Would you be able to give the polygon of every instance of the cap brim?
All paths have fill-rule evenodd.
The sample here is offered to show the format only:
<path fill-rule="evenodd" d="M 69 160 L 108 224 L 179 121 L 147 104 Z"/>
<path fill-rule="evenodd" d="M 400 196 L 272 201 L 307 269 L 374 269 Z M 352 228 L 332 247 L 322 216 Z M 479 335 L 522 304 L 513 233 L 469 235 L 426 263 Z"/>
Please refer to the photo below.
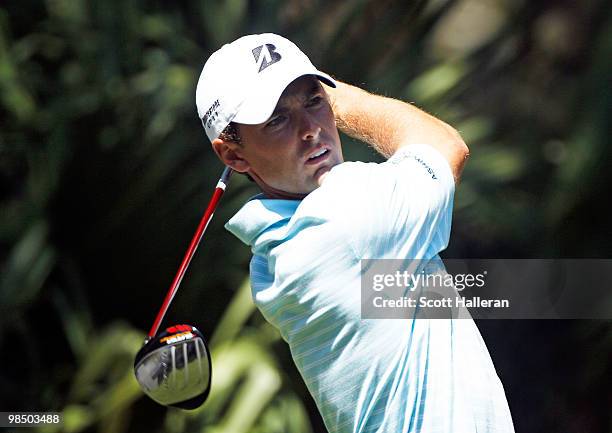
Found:
<path fill-rule="evenodd" d="M 315 69 L 311 71 L 304 71 L 294 75 L 290 75 L 284 80 L 275 80 L 267 86 L 259 86 L 244 100 L 232 121 L 237 123 L 254 125 L 263 123 L 272 115 L 281 96 L 285 89 L 294 81 L 298 78 L 308 75 L 313 75 L 322 82 L 332 87 L 336 87 L 336 83 L 329 75 Z"/>

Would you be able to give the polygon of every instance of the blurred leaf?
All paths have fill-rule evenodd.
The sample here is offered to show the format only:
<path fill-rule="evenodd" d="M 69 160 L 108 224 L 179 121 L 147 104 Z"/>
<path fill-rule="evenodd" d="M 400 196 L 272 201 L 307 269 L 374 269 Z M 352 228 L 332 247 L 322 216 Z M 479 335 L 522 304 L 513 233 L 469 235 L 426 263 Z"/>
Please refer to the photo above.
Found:
<path fill-rule="evenodd" d="M 250 431 L 253 433 L 308 433 L 312 432 L 312 428 L 305 410 L 302 403 L 293 396 L 289 395 L 280 395 L 274 400 L 273 404 L 266 409 L 257 425 Z"/>
<path fill-rule="evenodd" d="M 465 170 L 466 178 L 472 177 L 482 183 L 492 182 L 494 184 L 504 183 L 517 178 L 526 170 L 526 163 L 522 154 L 504 147 L 488 145 L 487 147 L 478 147 L 471 152 L 470 160 Z"/>
<path fill-rule="evenodd" d="M 77 405 L 70 405 L 62 411 L 64 424 L 63 431 L 67 433 L 77 432 L 82 431 L 85 427 L 93 422 L 93 411 L 85 406 Z"/>
<path fill-rule="evenodd" d="M 14 63 L 14 59 L 9 50 L 7 36 L 5 35 L 4 26 L 0 26 L 0 99 L 3 107 L 14 115 L 17 120 L 24 122 L 32 118 L 36 107 L 32 97 L 19 81 L 18 66 Z M 5 21 L 7 16 L 0 9 L 0 22 Z"/>
<path fill-rule="evenodd" d="M 210 345 L 213 350 L 218 346 L 236 338 L 247 320 L 253 314 L 255 307 L 252 300 L 250 279 L 246 278 L 240 286 L 232 301 L 226 309 L 215 330 L 210 340 Z"/>
<path fill-rule="evenodd" d="M 455 126 L 465 142 L 471 147 L 475 143 L 479 141 L 484 140 L 492 134 L 493 130 L 493 126 L 488 118 L 483 116 L 481 117 L 471 117 L 463 121 L 457 123 Z"/>
<path fill-rule="evenodd" d="M 209 37 L 212 38 L 211 45 L 217 47 L 229 42 L 233 39 L 238 36 L 238 30 L 244 19 L 247 8 L 247 2 L 244 0 L 228 0 L 224 1 L 216 0 L 211 0 L 206 2 L 202 2 L 200 10 L 201 16 L 204 21 Z"/>
<path fill-rule="evenodd" d="M 132 374 L 133 358 L 144 340 L 144 335 L 123 324 L 117 323 L 110 327 L 98 337 L 90 336 L 88 337 L 90 347 L 80 369 L 76 372 L 70 393 L 71 400 L 78 401 L 100 394 L 99 385 L 102 381 L 115 381 L 115 388 L 110 388 L 106 394 L 98 399 L 105 399 L 108 393 L 117 393 L 116 389 L 120 388 L 126 391 L 133 390 L 133 385 L 137 385 L 134 377 L 127 375 L 126 371 Z M 125 397 L 118 397 L 119 402 L 123 398 L 128 398 L 132 394 L 128 391 Z"/>
<path fill-rule="evenodd" d="M 245 383 L 234 397 L 226 415 L 221 421 L 219 426 L 215 429 L 211 429 L 210 432 L 240 433 L 247 432 L 252 426 L 260 415 L 265 406 L 269 403 L 275 394 L 280 389 L 281 383 L 280 378 L 276 369 L 262 364 L 256 364 L 251 367 Z"/>
<path fill-rule="evenodd" d="M 465 65 L 458 62 L 454 63 L 443 63 L 430 69 L 412 81 L 407 87 L 404 92 L 407 98 L 418 101 L 422 104 L 432 100 L 441 98 L 460 82 L 467 72 Z"/>
<path fill-rule="evenodd" d="M 0 9 L 0 239 L 2 243 L 0 289 L 0 346 L 3 362 L 0 386 L 10 407 L 63 408 L 67 423 L 63 431 L 166 431 L 185 433 L 234 429 L 256 433 L 312 431 L 302 399 L 310 399 L 307 390 L 290 389 L 301 381 L 293 366 L 278 365 L 290 357 L 278 333 L 255 312 L 247 281 L 249 250 L 223 230 L 223 224 L 257 189 L 242 177 L 235 178 L 187 280 L 170 316 L 202 319 L 202 329 L 213 329 L 213 391 L 204 407 L 190 412 L 147 406 L 132 376 L 133 356 L 142 343 L 143 333 L 120 321 L 127 316 L 139 327 L 145 326 L 178 262 L 221 168 L 194 113 L 195 84 L 206 57 L 220 45 L 246 33 L 274 31 L 296 41 L 317 66 L 371 91 L 406 99 L 459 129 L 472 151 L 455 198 L 454 233 L 448 253 L 462 256 L 610 256 L 611 233 L 605 197 L 612 195 L 610 74 L 612 57 L 612 11 L 606 1 L 578 2 L 439 1 L 357 0 L 248 2 L 244 0 L 184 2 L 49 0 L 30 2 L 3 2 Z M 517 431 L 603 431 L 610 426 L 609 416 L 598 409 L 607 394 L 610 328 L 602 325 L 587 333 L 570 332 L 577 324 L 533 325 L 521 323 L 524 335 L 506 323 L 490 340 L 499 352 L 513 335 L 532 356 L 519 359 L 501 356 L 494 360 L 511 401 Z M 382 161 L 371 148 L 343 137 L 347 158 Z M 588 373 L 568 374 L 563 365 Z M 12 346 L 16 334 L 28 344 Z M 537 370 L 538 381 L 523 381 Z M 533 338 L 541 331 L 546 345 Z M 543 355 L 556 348 L 556 357 Z"/>
<path fill-rule="evenodd" d="M 0 304 L 5 313 L 14 308 L 18 308 L 30 302 L 37 296 L 54 265 L 56 258 L 55 250 L 47 244 L 48 226 L 44 221 L 38 221 L 29 228 L 12 250 L 8 260 L 4 266 L 0 283 Z"/>
<path fill-rule="evenodd" d="M 62 291 L 56 290 L 53 297 L 53 302 L 58 311 L 59 316 L 64 328 L 64 332 L 72 350 L 76 357 L 82 359 L 91 348 L 91 343 L 88 338 L 92 331 L 90 319 L 84 305 L 80 305 L 76 308 L 72 306 L 67 297 Z"/>

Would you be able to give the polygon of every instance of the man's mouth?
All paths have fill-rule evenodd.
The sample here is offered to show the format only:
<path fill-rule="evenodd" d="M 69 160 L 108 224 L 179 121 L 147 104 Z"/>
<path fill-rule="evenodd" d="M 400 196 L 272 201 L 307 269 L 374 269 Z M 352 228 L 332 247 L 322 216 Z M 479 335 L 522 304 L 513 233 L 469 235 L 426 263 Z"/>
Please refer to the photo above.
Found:
<path fill-rule="evenodd" d="M 323 148 L 316 152 L 311 155 L 306 161 L 306 165 L 315 164 L 326 159 L 329 155 L 330 154 L 329 149 Z"/>

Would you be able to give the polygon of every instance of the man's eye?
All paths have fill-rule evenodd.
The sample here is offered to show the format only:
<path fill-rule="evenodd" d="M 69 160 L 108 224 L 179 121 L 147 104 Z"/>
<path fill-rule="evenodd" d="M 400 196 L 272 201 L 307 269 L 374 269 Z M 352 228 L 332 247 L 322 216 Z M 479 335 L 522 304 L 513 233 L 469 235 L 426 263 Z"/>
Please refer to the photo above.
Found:
<path fill-rule="evenodd" d="M 282 115 L 278 115 L 273 118 L 268 122 L 266 123 L 266 127 L 272 127 L 280 125 L 286 118 L 286 116 Z"/>
<path fill-rule="evenodd" d="M 308 102 L 308 106 L 311 106 L 309 107 L 320 105 L 323 101 L 323 97 L 319 96 L 313 96 Z"/>

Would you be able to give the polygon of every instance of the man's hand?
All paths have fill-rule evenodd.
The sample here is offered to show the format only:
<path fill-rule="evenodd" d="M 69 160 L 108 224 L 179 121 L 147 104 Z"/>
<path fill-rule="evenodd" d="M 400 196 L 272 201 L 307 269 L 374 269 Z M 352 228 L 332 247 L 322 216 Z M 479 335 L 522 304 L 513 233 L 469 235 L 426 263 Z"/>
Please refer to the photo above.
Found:
<path fill-rule="evenodd" d="M 442 121 L 407 103 L 394 99 L 376 95 L 367 92 L 359 88 L 336 80 L 337 88 L 324 87 L 329 96 L 338 128 L 347 135 L 366 142 L 387 159 L 401 147 L 417 143 L 430 145 L 438 150 L 446 159 L 450 166 L 456 183 L 458 183 L 465 163 L 469 155 L 469 149 L 456 130 Z"/>

